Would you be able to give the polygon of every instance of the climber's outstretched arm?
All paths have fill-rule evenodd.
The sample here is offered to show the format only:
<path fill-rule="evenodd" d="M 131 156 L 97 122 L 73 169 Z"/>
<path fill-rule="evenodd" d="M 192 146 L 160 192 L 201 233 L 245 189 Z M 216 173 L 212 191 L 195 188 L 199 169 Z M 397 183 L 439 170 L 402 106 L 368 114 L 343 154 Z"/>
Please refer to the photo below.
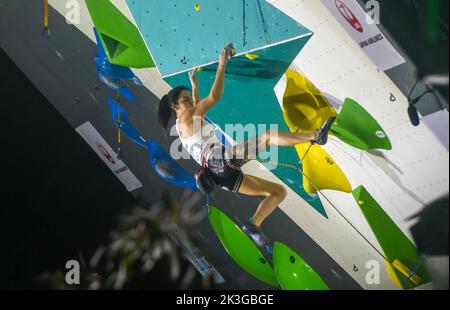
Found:
<path fill-rule="evenodd" d="M 189 73 L 189 75 L 192 88 L 192 94 L 194 105 L 195 106 L 197 106 L 198 105 L 200 101 L 199 88 L 199 81 L 197 76 L 195 75 L 197 71 L 195 70 L 194 70 Z"/>
<path fill-rule="evenodd" d="M 196 111 L 193 115 L 200 116 L 205 116 L 210 109 L 221 100 L 223 94 L 224 88 L 225 77 L 226 67 L 228 63 L 231 51 L 230 48 L 225 48 L 222 52 L 219 62 L 218 69 L 217 69 L 215 81 L 209 95 L 205 98 L 199 101 L 196 107 Z"/>

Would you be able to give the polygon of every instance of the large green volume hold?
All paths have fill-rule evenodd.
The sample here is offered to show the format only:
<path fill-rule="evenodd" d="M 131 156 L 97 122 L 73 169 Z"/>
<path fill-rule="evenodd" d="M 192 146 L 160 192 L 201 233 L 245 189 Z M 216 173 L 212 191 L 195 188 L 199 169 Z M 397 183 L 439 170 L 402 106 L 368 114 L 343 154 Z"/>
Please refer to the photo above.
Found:
<path fill-rule="evenodd" d="M 134 68 L 144 68 L 155 67 L 155 64 L 138 30 L 127 17 L 122 14 L 109 0 L 86 0 L 86 4 L 101 40 L 105 48 L 108 59 L 112 64 Z"/>
<path fill-rule="evenodd" d="M 387 267 L 391 278 L 395 284 L 404 289 L 410 289 L 429 281 L 429 279 L 424 262 L 416 247 L 412 242 L 395 223 L 363 186 L 361 186 L 354 190 L 353 194 L 363 214 L 376 237 L 383 251 L 385 256 L 388 260 Z"/>
<path fill-rule="evenodd" d="M 392 145 L 387 135 L 383 129 L 373 117 L 360 105 L 355 101 L 349 98 L 347 98 L 344 103 L 343 107 L 336 120 L 331 127 L 331 131 L 342 141 L 356 148 L 367 151 L 368 150 L 379 149 L 392 150 Z"/>
<path fill-rule="evenodd" d="M 257 279 L 273 287 L 279 287 L 278 283 L 273 270 L 271 266 L 262 253 L 252 241 L 233 221 L 217 208 L 210 206 L 209 209 L 209 218 L 211 225 L 225 249 L 232 259 L 243 269 Z"/>
<path fill-rule="evenodd" d="M 275 274 L 281 286 L 284 290 L 330 290 L 327 285 L 317 273 L 317 272 L 306 263 L 303 258 L 288 247 L 280 242 L 276 242 L 273 251 L 273 259 Z"/>

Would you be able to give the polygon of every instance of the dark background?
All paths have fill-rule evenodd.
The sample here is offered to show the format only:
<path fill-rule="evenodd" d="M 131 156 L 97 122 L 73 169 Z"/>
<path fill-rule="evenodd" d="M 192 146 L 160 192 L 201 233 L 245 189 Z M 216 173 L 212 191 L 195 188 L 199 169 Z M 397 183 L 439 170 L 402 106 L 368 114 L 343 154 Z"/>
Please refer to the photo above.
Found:
<path fill-rule="evenodd" d="M 97 246 L 105 242 L 109 232 L 116 226 L 116 216 L 132 205 L 135 201 L 98 157 L 64 119 L 22 73 L 0 48 L 0 87 L 2 112 L 0 125 L 2 194 L 0 205 L 0 288 L 35 288 L 34 278 L 39 272 L 47 271 L 64 270 L 66 262 L 71 259 L 78 259 L 79 252 L 89 258 Z"/>

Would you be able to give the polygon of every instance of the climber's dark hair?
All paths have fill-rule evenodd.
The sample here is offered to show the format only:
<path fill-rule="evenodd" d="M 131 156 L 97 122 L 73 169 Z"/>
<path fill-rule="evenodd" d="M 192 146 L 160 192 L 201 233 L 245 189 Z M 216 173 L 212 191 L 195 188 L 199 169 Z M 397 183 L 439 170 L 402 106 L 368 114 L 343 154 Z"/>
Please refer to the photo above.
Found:
<path fill-rule="evenodd" d="M 173 112 L 174 112 L 171 106 L 171 104 L 177 104 L 179 98 L 182 92 L 186 90 L 189 91 L 189 88 L 188 88 L 184 86 L 180 86 L 173 89 L 166 95 L 161 99 L 158 112 L 158 119 L 160 124 L 163 128 L 167 129 L 169 122 Z"/>

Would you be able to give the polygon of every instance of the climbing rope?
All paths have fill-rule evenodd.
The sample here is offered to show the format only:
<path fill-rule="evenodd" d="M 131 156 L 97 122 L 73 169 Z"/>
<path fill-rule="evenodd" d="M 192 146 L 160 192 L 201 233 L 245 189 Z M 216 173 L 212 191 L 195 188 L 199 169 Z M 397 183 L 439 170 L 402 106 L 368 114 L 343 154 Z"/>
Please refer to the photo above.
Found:
<path fill-rule="evenodd" d="M 425 258 L 423 255 L 420 260 L 415 267 L 410 273 L 408 277 L 408 280 L 412 282 L 415 282 L 412 279 L 422 265 L 425 259 Z"/>
<path fill-rule="evenodd" d="M 270 161 L 260 160 L 258 160 L 262 163 L 266 163 L 274 165 L 279 166 L 290 168 L 291 168 L 300 172 L 301 173 L 302 173 L 300 169 L 304 160 L 309 153 L 314 144 L 312 143 L 311 143 L 302 159 L 301 159 L 297 165 L 283 163 Z"/>
<path fill-rule="evenodd" d="M 245 47 L 247 43 L 246 38 L 246 0 L 243 0 L 243 46 Z"/>
<path fill-rule="evenodd" d="M 210 206 L 211 204 L 212 199 L 211 201 L 211 195 L 209 194 L 207 194 L 206 197 L 207 206 Z"/>
<path fill-rule="evenodd" d="M 354 231 L 356 231 L 359 236 L 381 257 L 385 260 L 388 264 L 396 269 L 399 269 L 394 265 L 389 260 L 362 232 L 348 219 L 345 216 L 337 207 L 312 181 L 301 169 L 302 163 L 306 158 L 310 150 L 314 144 L 311 144 L 303 157 L 297 165 L 290 164 L 270 161 L 271 160 L 259 160 L 261 163 L 284 167 L 291 168 L 297 171 L 302 174 L 309 183 L 315 188 L 318 193 L 322 195 L 332 208 L 350 225 Z M 413 275 L 415 275 L 420 265 L 420 262 L 411 273 L 407 279 L 408 281 L 412 282 L 411 279 Z"/>
<path fill-rule="evenodd" d="M 121 106 L 121 97 L 120 93 L 121 87 L 121 83 L 119 79 L 118 84 L 117 100 L 118 112 L 118 147 L 117 156 L 120 161 L 121 150 L 122 136 L 122 125 Z"/>
<path fill-rule="evenodd" d="M 269 45 L 272 41 L 268 28 L 267 23 L 263 13 L 261 5 L 260 0 L 257 0 L 258 7 L 262 21 L 263 24 L 266 41 Z"/>

